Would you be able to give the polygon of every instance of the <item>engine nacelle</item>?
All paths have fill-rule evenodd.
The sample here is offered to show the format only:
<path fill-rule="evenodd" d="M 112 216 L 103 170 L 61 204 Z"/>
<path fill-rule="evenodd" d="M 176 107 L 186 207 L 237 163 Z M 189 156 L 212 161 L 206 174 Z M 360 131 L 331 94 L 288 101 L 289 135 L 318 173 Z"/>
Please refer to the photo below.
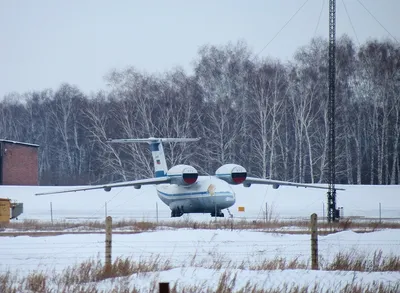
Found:
<path fill-rule="evenodd" d="M 189 165 L 176 165 L 168 170 L 167 175 L 171 178 L 171 182 L 172 184 L 183 185 L 189 185 L 193 184 L 197 181 L 198 175 L 198 174 L 197 170 L 193 167 Z"/>
<path fill-rule="evenodd" d="M 245 168 L 239 165 L 235 164 L 226 164 L 217 169 L 217 170 L 215 174 L 217 178 L 218 178 L 225 181 L 230 184 L 234 184 L 234 185 L 243 183 L 246 179 L 247 175 L 247 172 Z"/>

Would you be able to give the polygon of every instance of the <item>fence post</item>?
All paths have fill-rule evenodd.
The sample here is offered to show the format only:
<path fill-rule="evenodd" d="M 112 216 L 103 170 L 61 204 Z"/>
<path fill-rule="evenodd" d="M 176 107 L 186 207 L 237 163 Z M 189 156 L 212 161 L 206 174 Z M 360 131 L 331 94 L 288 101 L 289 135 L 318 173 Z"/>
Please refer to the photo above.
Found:
<path fill-rule="evenodd" d="M 52 202 L 50 202 L 50 208 L 51 220 L 52 226 L 53 224 L 53 215 Z"/>
<path fill-rule="evenodd" d="M 162 282 L 164 283 L 159 283 L 159 293 L 170 293 L 169 284 L 168 282 Z"/>
<path fill-rule="evenodd" d="M 157 225 L 159 221 L 158 212 L 158 204 L 156 201 L 156 219 Z"/>
<path fill-rule="evenodd" d="M 382 221 L 381 212 L 381 204 L 379 201 L 379 223 L 383 222 Z"/>
<path fill-rule="evenodd" d="M 112 250 L 112 217 L 110 216 L 109 215 L 106 219 L 106 231 L 105 250 L 105 274 L 106 276 L 110 276 L 111 272 L 111 268 Z"/>
<path fill-rule="evenodd" d="M 313 213 L 311 216 L 311 252 L 312 270 L 318 270 L 318 240 L 317 221 L 317 214 Z"/>

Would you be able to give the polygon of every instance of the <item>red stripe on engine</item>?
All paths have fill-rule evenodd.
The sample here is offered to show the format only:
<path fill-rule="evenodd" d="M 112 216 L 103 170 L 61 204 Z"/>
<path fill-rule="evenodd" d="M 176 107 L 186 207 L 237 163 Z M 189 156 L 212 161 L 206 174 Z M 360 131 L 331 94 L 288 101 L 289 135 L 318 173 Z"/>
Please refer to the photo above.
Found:
<path fill-rule="evenodd" d="M 197 174 L 193 174 L 187 175 L 183 174 L 183 181 L 184 179 L 185 183 L 190 184 L 192 184 L 196 182 L 198 177 L 198 175 Z"/>
<path fill-rule="evenodd" d="M 244 177 L 235 177 L 231 179 L 237 184 L 239 184 L 245 181 L 246 180 L 246 176 L 242 176 Z"/>

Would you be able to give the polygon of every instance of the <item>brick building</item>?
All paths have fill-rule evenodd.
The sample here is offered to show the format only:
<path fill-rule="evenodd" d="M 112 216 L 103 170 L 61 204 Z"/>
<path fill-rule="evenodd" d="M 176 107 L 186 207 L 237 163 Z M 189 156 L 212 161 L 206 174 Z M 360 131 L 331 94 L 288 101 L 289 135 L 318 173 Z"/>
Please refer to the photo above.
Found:
<path fill-rule="evenodd" d="M 38 149 L 39 145 L 8 140 L 0 139 L 0 185 L 38 185 Z"/>

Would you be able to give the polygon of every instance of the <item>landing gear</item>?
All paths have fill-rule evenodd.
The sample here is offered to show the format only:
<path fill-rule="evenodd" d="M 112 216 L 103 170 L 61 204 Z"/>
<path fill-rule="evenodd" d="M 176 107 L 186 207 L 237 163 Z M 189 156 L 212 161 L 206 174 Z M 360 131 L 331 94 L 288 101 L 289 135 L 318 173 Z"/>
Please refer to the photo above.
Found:
<path fill-rule="evenodd" d="M 220 210 L 219 213 L 218 211 L 216 216 L 214 211 L 213 213 L 212 211 L 211 216 L 213 217 L 217 216 L 218 217 L 224 217 L 224 212 L 223 214 Z"/>
<path fill-rule="evenodd" d="M 171 212 L 171 217 L 181 217 L 184 213 L 183 206 L 179 207 L 175 208 L 177 209 L 172 209 Z"/>

